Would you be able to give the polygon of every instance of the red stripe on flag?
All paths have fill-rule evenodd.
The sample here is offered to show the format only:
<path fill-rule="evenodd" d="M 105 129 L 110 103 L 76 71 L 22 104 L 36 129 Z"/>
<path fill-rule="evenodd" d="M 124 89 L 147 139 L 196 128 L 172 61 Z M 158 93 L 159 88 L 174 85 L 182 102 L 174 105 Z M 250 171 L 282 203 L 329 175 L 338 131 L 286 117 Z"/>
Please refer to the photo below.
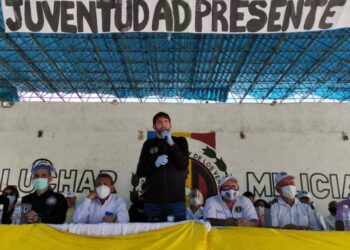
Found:
<path fill-rule="evenodd" d="M 216 147 L 215 132 L 212 132 L 208 133 L 193 133 L 191 134 L 191 138 L 201 141 L 215 149 Z"/>

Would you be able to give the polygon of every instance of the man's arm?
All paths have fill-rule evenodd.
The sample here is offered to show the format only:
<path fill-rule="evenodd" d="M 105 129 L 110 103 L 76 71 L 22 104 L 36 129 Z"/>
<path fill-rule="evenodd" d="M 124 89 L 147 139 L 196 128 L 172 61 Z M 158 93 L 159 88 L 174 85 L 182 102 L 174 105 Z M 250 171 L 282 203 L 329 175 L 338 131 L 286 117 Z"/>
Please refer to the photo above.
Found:
<path fill-rule="evenodd" d="M 311 208 L 311 206 L 308 206 L 309 228 L 309 229 L 314 230 L 322 230 L 322 228 L 320 226 L 319 221 L 317 217 L 316 211 Z"/>
<path fill-rule="evenodd" d="M 258 217 L 254 206 L 252 202 L 247 198 L 243 196 L 241 198 L 241 205 L 243 209 L 244 218 L 238 220 L 238 226 L 247 226 L 254 227 L 259 225 Z"/>
<path fill-rule="evenodd" d="M 129 214 L 127 208 L 126 210 L 126 205 L 124 201 L 120 198 L 119 200 L 118 198 L 118 202 L 116 210 L 117 218 L 117 222 L 125 222 L 123 223 L 129 222 Z"/>
<path fill-rule="evenodd" d="M 189 160 L 189 153 L 188 144 L 186 138 L 182 137 L 178 137 L 174 145 L 168 147 L 171 149 L 169 150 L 172 157 L 172 159 L 174 159 L 176 167 L 177 168 L 181 170 L 185 170 L 188 168 Z"/>
<path fill-rule="evenodd" d="M 88 223 L 89 213 L 89 208 L 91 204 L 92 200 L 88 198 L 85 198 L 81 204 L 80 204 L 75 208 L 72 221 L 74 222 L 72 223 Z"/>
<path fill-rule="evenodd" d="M 222 219 L 211 218 L 207 218 L 207 219 L 213 227 L 214 226 L 238 226 L 238 221 L 240 220 L 232 218 Z"/>
<path fill-rule="evenodd" d="M 149 162 L 149 147 L 147 141 L 143 144 L 143 145 L 139 159 L 139 162 L 138 162 L 136 174 L 140 177 L 144 177 L 152 175 L 157 169 L 154 162 Z"/>

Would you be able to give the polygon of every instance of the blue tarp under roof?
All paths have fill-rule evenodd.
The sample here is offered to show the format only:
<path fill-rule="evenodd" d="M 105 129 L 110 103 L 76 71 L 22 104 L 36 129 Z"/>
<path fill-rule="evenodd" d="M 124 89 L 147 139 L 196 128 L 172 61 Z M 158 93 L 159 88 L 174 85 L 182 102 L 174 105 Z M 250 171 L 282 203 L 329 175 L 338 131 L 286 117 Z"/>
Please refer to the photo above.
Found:
<path fill-rule="evenodd" d="M 319 97 L 321 101 L 325 99 L 334 99 L 340 101 L 350 101 L 350 29 L 343 29 L 319 32 L 268 34 L 221 35 L 217 34 L 151 33 L 78 34 L 5 33 L 0 7 L 0 80 L 5 78 L 7 88 L 16 88 L 21 98 L 24 93 L 29 93 L 43 101 L 48 94 L 53 94 L 63 101 L 69 95 L 73 94 L 82 100 L 88 95 L 93 95 L 103 101 L 105 96 L 112 96 L 117 99 L 134 98 L 142 99 L 151 96 L 160 98 L 173 97 L 180 99 L 226 102 L 229 96 L 234 96 L 235 102 L 245 102 L 249 99 L 254 99 L 261 103 L 267 100 L 277 100 L 284 101 L 293 98 L 302 101 L 315 96 Z"/>

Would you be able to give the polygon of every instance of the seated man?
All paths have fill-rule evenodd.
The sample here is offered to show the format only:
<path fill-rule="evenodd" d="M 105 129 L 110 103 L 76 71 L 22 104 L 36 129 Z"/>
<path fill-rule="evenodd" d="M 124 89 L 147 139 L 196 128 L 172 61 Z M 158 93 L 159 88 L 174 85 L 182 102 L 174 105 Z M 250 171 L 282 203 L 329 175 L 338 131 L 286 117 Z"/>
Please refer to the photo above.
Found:
<path fill-rule="evenodd" d="M 266 201 L 262 199 L 258 199 L 253 203 L 257 213 L 259 225 L 259 227 L 266 227 L 266 225 L 265 220 L 266 222 L 265 215 L 265 211 L 268 206 L 267 202 Z"/>
<path fill-rule="evenodd" d="M 328 205 L 328 209 L 330 213 L 326 218 L 325 216 L 325 221 L 327 228 L 327 230 L 333 231 L 337 230 L 336 229 L 335 225 L 336 221 L 337 205 L 337 201 L 330 201 Z"/>
<path fill-rule="evenodd" d="M 192 189 L 189 195 L 190 199 L 190 205 L 186 210 L 186 219 L 189 220 L 202 220 L 203 218 L 203 196 L 199 189 Z"/>
<path fill-rule="evenodd" d="M 238 181 L 235 177 L 231 176 L 222 177 L 218 186 L 220 194 L 211 197 L 207 199 L 205 204 L 204 211 L 204 218 L 208 220 L 214 226 L 258 226 L 258 219 L 257 214 L 253 205 L 249 198 L 242 196 L 238 194 L 239 187 L 238 185 Z"/>
<path fill-rule="evenodd" d="M 309 205 L 300 202 L 299 199 L 295 198 L 296 194 L 296 188 L 294 180 L 294 176 L 289 175 L 285 172 L 281 172 L 276 175 L 275 180 L 275 189 L 280 195 L 271 206 L 270 212 L 271 214 L 271 226 L 274 227 L 288 229 L 294 229 L 305 230 L 309 229 L 320 230 L 315 213 Z"/>
<path fill-rule="evenodd" d="M 346 199 L 341 201 L 337 204 L 335 223 L 335 227 L 337 231 L 344 231 L 345 229 L 343 219 L 343 206 L 346 205 L 349 207 L 350 207 L 350 199 Z"/>
<path fill-rule="evenodd" d="M 73 217 L 73 223 L 84 223 L 95 224 L 105 222 L 113 223 L 116 222 L 129 222 L 129 217 L 124 200 L 116 195 L 112 195 L 111 193 L 115 193 L 115 188 L 113 184 L 113 180 L 111 176 L 105 173 L 97 175 L 96 182 L 96 188 L 85 198 L 81 204 L 77 206 L 74 212 Z"/>
<path fill-rule="evenodd" d="M 39 223 L 39 222 L 51 224 L 59 224 L 64 223 L 66 217 L 67 205 L 66 198 L 62 195 L 53 191 L 48 184 L 52 181 L 52 174 L 55 170 L 50 160 L 44 159 L 37 159 L 32 165 L 31 174 L 32 172 L 32 182 L 35 192 L 23 197 L 22 203 L 28 203 L 32 205 L 32 209 L 27 215 L 27 221 L 30 223 Z"/>

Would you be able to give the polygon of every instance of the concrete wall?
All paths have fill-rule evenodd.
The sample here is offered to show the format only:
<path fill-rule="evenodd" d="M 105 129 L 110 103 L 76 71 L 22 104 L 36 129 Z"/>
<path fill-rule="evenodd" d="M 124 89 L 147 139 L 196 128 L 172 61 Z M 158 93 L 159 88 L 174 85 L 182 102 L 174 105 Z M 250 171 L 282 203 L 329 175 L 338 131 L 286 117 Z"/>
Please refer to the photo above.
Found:
<path fill-rule="evenodd" d="M 0 189 L 4 188 L 6 184 L 16 184 L 20 186 L 22 193 L 31 191 L 30 182 L 19 169 L 28 169 L 34 160 L 41 157 L 47 157 L 53 161 L 57 169 L 77 169 L 75 181 L 68 176 L 60 181 L 61 191 L 69 191 L 62 184 L 70 185 L 70 188 L 80 186 L 79 196 L 84 197 L 88 192 L 87 187 L 91 186 L 91 173 L 82 170 L 114 170 L 118 175 L 117 188 L 120 194 L 129 202 L 129 192 L 132 188 L 130 183 L 131 173 L 135 171 L 143 141 L 138 138 L 138 131 L 152 130 L 152 116 L 159 111 L 168 112 L 172 118 L 173 130 L 191 132 L 208 132 L 212 131 L 216 133 L 216 152 L 218 157 L 222 157 L 228 167 L 228 172 L 239 178 L 242 192 L 248 189 L 260 193 L 269 201 L 273 195 L 273 173 L 286 170 L 295 176 L 299 188 L 309 189 L 313 193 L 316 206 L 324 215 L 328 214 L 326 206 L 330 200 L 348 197 L 350 190 L 349 152 L 350 142 L 342 139 L 342 131 L 350 134 L 350 106 L 346 104 L 300 104 L 264 105 L 246 104 L 242 105 L 226 104 L 143 104 L 136 103 L 120 104 L 34 103 L 19 103 L 10 108 L 0 108 Z M 240 139 L 240 131 L 244 132 L 246 139 Z M 38 130 L 44 131 L 42 137 L 38 137 Z"/>

